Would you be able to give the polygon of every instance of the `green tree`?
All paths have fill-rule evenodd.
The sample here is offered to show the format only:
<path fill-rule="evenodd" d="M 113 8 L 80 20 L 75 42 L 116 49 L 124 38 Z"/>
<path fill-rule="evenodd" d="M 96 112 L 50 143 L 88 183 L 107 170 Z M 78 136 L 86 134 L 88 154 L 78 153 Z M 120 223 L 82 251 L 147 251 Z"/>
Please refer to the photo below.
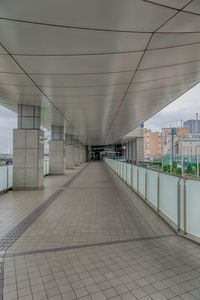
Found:
<path fill-rule="evenodd" d="M 170 165 L 164 165 L 163 167 L 163 171 L 166 172 L 170 172 Z"/>
<path fill-rule="evenodd" d="M 176 170 L 176 174 L 182 176 L 182 168 L 177 168 Z"/>
<path fill-rule="evenodd" d="M 191 173 L 192 175 L 192 165 L 190 164 L 188 164 L 186 171 L 186 173 Z"/>

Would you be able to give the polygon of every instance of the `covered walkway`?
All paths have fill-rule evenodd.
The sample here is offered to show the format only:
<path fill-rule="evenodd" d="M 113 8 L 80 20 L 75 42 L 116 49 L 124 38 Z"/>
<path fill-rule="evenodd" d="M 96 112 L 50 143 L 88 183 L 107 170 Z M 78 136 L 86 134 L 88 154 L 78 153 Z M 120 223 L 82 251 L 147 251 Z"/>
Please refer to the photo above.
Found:
<path fill-rule="evenodd" d="M 37 300 L 50 299 L 54 300 L 87 299 L 99 300 L 108 299 L 160 299 L 186 299 L 200 299 L 200 251 L 198 246 L 176 235 L 158 216 L 103 163 L 97 162 L 86 164 L 68 172 L 63 176 L 52 176 L 46 177 L 44 190 L 10 192 L 1 196 L 0 207 L 2 216 L 0 245 L 1 249 L 1 286 L 4 286 L 4 300 Z"/>

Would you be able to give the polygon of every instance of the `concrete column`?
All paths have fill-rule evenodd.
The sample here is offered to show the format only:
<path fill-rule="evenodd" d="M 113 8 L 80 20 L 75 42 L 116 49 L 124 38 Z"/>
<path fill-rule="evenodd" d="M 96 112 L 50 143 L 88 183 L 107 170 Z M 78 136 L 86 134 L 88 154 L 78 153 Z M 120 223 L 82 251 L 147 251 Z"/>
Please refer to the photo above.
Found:
<path fill-rule="evenodd" d="M 80 145 L 80 161 L 82 165 L 84 162 L 84 145 Z"/>
<path fill-rule="evenodd" d="M 137 137 L 136 140 L 136 150 L 137 156 L 136 161 L 137 159 L 137 163 L 138 165 L 139 161 L 143 161 L 144 159 L 144 138 L 142 137 Z"/>
<path fill-rule="evenodd" d="M 64 127 L 62 126 L 56 126 L 52 125 L 51 128 L 51 140 L 49 143 L 49 171 L 51 175 L 60 175 L 64 174 L 65 168 L 65 160 L 64 141 Z"/>
<path fill-rule="evenodd" d="M 73 142 L 72 135 L 70 135 L 66 134 L 65 137 L 65 168 L 68 169 L 73 169 L 74 167 L 74 147 Z"/>
<path fill-rule="evenodd" d="M 44 144 L 41 142 L 44 136 L 44 132 L 40 128 L 40 116 L 41 114 L 40 107 L 31 105 L 18 104 L 18 129 L 13 129 L 13 190 L 24 190 L 39 189 L 43 187 L 44 183 Z"/>
<path fill-rule="evenodd" d="M 76 138 L 76 140 L 74 140 L 74 162 L 75 166 L 79 166 L 80 164 L 80 151 L 79 146 L 79 142 Z"/>
<path fill-rule="evenodd" d="M 129 159 L 128 159 L 130 163 L 132 160 L 132 143 L 131 139 L 128 143 L 129 151 Z"/>
<path fill-rule="evenodd" d="M 142 137 L 137 137 L 132 140 L 132 161 L 134 164 L 138 164 L 140 162 L 138 161 L 143 161 L 144 159 L 144 138 Z"/>
<path fill-rule="evenodd" d="M 126 142 L 125 145 L 126 149 L 125 150 L 125 157 L 127 161 L 128 159 L 128 150 L 129 152 L 128 146 L 128 142 Z"/>

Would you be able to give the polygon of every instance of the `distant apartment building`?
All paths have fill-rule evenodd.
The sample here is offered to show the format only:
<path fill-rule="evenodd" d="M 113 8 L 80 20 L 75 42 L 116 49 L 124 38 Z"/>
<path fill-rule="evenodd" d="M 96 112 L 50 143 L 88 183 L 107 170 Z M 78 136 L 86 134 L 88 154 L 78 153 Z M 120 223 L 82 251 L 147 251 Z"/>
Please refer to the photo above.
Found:
<path fill-rule="evenodd" d="M 144 132 L 144 155 L 146 159 L 151 159 L 160 158 L 162 154 L 162 137 L 161 132 L 153 132 L 149 129 L 145 129 Z"/>
<path fill-rule="evenodd" d="M 172 128 L 162 128 L 162 132 L 152 132 L 151 129 L 145 129 L 144 132 L 144 157 L 147 159 L 153 159 L 160 158 L 163 156 L 161 155 L 171 154 L 172 150 Z M 189 128 L 173 128 L 174 134 L 174 145 L 173 143 L 174 154 L 177 153 L 177 147 L 180 149 L 177 145 L 177 141 L 181 140 L 181 136 L 183 139 L 186 135 L 188 139 L 189 132 Z"/>

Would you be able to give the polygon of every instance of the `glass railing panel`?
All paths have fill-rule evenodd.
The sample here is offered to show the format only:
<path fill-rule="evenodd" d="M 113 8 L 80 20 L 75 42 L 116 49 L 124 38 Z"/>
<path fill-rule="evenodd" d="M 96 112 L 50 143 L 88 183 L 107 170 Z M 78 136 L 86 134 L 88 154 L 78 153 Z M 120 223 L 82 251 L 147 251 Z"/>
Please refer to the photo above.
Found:
<path fill-rule="evenodd" d="M 123 164 L 124 163 L 120 162 L 120 175 L 121 179 L 123 175 Z"/>
<path fill-rule="evenodd" d="M 180 179 L 179 186 L 180 184 L 180 213 L 179 211 L 180 215 L 180 228 L 183 232 L 184 230 L 184 179 Z"/>
<path fill-rule="evenodd" d="M 187 180 L 186 185 L 186 221 L 187 231 L 188 233 L 200 238 L 200 190 L 200 182 L 196 180 Z"/>
<path fill-rule="evenodd" d="M 0 192 L 6 190 L 7 188 L 7 166 L 0 166 Z"/>
<path fill-rule="evenodd" d="M 117 163 L 117 174 L 119 175 L 120 162 L 118 160 Z"/>
<path fill-rule="evenodd" d="M 145 196 L 145 185 L 146 173 L 146 169 L 144 168 L 138 168 L 138 191 L 144 198 Z"/>
<path fill-rule="evenodd" d="M 131 172 L 132 170 L 131 166 L 132 168 L 131 164 L 127 164 L 127 181 L 128 185 L 132 186 L 131 185 L 131 174 L 132 176 Z"/>
<path fill-rule="evenodd" d="M 177 225 L 178 223 L 178 184 L 179 178 L 175 176 L 160 173 L 159 178 L 160 186 L 159 190 L 160 200 L 160 211 L 168 217 L 171 221 Z"/>
<path fill-rule="evenodd" d="M 48 159 L 44 159 L 44 175 L 50 174 L 49 173 L 49 160 Z"/>
<path fill-rule="evenodd" d="M 155 171 L 147 170 L 147 200 L 157 208 L 158 204 L 158 177 L 159 173 Z"/>
<path fill-rule="evenodd" d="M 125 182 L 126 180 L 126 163 L 123 163 L 123 176 L 122 178 Z"/>
<path fill-rule="evenodd" d="M 200 207 L 200 199 L 199 195 L 200 187 L 200 180 L 184 179 L 173 175 L 155 171 L 120 162 L 119 163 L 118 171 L 121 178 L 129 184 L 132 179 L 131 187 L 144 198 L 145 196 L 145 187 L 146 189 L 146 197 L 156 209 L 159 202 L 159 210 L 167 222 L 174 227 L 174 225 L 178 226 L 185 234 L 185 232 L 189 234 L 193 237 L 200 238 L 200 219 L 199 215 Z M 111 165 L 111 160 L 106 161 L 107 165 Z"/>
<path fill-rule="evenodd" d="M 13 165 L 9 165 L 7 166 L 8 170 L 8 189 L 12 188 L 13 184 Z"/>
<path fill-rule="evenodd" d="M 137 191 L 137 171 L 138 167 L 136 166 L 132 166 L 132 186 L 135 191 Z"/>

